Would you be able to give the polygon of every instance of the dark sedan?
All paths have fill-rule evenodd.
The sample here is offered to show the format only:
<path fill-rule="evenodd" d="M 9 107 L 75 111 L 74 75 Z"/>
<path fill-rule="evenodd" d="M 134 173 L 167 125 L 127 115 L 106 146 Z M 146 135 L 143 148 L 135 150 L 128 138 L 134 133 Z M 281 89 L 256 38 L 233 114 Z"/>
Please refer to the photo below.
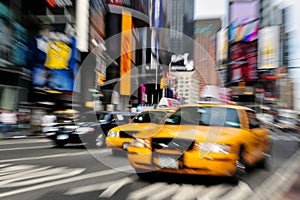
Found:
<path fill-rule="evenodd" d="M 98 146 L 99 147 L 103 146 L 107 132 L 112 128 L 116 126 L 128 123 L 135 115 L 135 113 L 124 112 L 120 112 L 114 111 L 115 112 L 103 111 L 92 111 L 90 112 L 82 113 L 79 118 L 71 122 L 57 124 L 55 128 L 56 128 L 55 132 L 48 134 L 47 136 L 54 141 L 56 145 L 61 147 L 69 143 L 81 144 L 82 143 L 92 147 Z"/>

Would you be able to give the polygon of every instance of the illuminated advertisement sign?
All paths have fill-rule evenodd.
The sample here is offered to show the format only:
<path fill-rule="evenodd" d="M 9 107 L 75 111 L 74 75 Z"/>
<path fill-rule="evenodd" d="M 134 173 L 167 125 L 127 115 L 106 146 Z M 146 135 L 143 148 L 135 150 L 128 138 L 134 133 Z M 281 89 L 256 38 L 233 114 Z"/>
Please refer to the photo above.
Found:
<path fill-rule="evenodd" d="M 7 6 L 0 3 L 0 67 L 9 67 L 17 65 L 22 66 L 26 66 L 27 39 L 27 33 L 25 28 L 14 20 L 15 16 L 13 11 L 9 10 Z"/>
<path fill-rule="evenodd" d="M 254 0 L 252 1 L 234 1 L 229 4 L 229 47 L 230 81 L 233 82 L 249 82 L 257 80 L 257 51 L 258 53 L 257 43 L 259 28 L 259 8 L 260 4 L 259 0 Z"/>
<path fill-rule="evenodd" d="M 238 27 L 232 27 L 235 25 L 231 25 L 229 29 L 230 31 L 230 42 L 250 42 L 255 40 L 258 38 L 259 22 L 258 20 L 257 20 L 250 23 L 245 24 L 237 26 Z"/>
<path fill-rule="evenodd" d="M 46 2 L 47 2 L 49 6 L 54 7 L 62 7 L 73 6 L 73 4 L 71 0 L 46 0 Z"/>
<path fill-rule="evenodd" d="M 260 30 L 259 34 L 258 45 L 259 53 L 258 51 L 259 62 L 258 69 L 268 69 L 277 68 L 279 65 L 279 50 L 280 34 L 280 30 L 279 26 L 274 26 L 270 27 L 266 27 Z"/>
<path fill-rule="evenodd" d="M 131 60 L 131 55 L 132 35 L 132 30 L 131 32 L 132 26 L 132 20 L 131 13 L 124 11 L 122 13 L 122 23 L 121 44 L 121 50 L 120 71 L 120 79 L 121 77 L 120 84 L 120 94 L 123 95 L 129 95 L 131 94 L 130 89 L 130 80 Z"/>
<path fill-rule="evenodd" d="M 75 74 L 77 71 L 77 63 L 76 56 L 77 52 L 76 47 L 76 41 L 75 37 L 66 35 L 65 33 L 51 32 L 49 38 L 41 35 L 35 38 L 31 41 L 30 50 L 29 64 L 34 65 L 32 78 L 33 82 L 34 89 L 42 90 L 47 91 L 57 91 L 61 92 L 66 91 L 73 91 L 74 79 Z"/>
<path fill-rule="evenodd" d="M 231 60 L 230 64 L 231 64 L 230 72 L 231 81 L 234 82 L 239 82 L 243 81 L 248 82 L 257 80 L 257 74 L 256 70 L 257 66 L 257 44 L 258 43 L 255 42 L 251 43 L 237 43 L 231 46 L 230 50 Z"/>
<path fill-rule="evenodd" d="M 193 71 L 194 69 L 194 64 L 192 60 L 188 60 L 188 57 L 189 53 L 186 53 L 182 55 L 172 55 L 171 60 L 170 67 L 171 71 Z"/>
<path fill-rule="evenodd" d="M 142 13 L 146 15 L 148 15 L 149 1 L 147 0 L 134 0 L 136 1 L 128 0 L 108 0 L 107 3 L 108 5 L 112 5 L 125 7 L 128 8 L 133 9 Z"/>
<path fill-rule="evenodd" d="M 229 22 L 230 24 L 234 24 L 234 27 L 237 26 L 251 22 L 259 18 L 259 0 L 254 0 L 250 1 L 236 1 L 230 2 L 229 9 Z"/>
<path fill-rule="evenodd" d="M 225 68 L 227 66 L 228 54 L 228 29 L 221 29 L 217 34 L 217 50 L 216 54 L 218 66 L 220 68 Z"/>

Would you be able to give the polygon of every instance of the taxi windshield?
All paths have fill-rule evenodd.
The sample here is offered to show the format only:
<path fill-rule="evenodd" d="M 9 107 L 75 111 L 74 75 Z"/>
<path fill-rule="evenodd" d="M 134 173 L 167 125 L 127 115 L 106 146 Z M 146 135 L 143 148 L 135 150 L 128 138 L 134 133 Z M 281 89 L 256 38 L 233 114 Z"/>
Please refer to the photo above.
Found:
<path fill-rule="evenodd" d="M 160 121 L 169 113 L 167 112 L 154 112 L 148 111 L 150 112 L 143 112 L 139 114 L 135 117 L 134 118 L 132 121 L 132 123 L 156 123 L 156 124 L 160 123 Z"/>
<path fill-rule="evenodd" d="M 165 119 L 164 123 L 166 124 L 189 125 L 194 125 L 215 126 L 221 126 L 234 127 L 239 128 L 240 124 L 237 111 L 236 110 L 231 108 L 217 107 L 200 107 L 197 106 L 193 107 L 184 107 L 177 110 L 174 114 L 169 117 Z"/>

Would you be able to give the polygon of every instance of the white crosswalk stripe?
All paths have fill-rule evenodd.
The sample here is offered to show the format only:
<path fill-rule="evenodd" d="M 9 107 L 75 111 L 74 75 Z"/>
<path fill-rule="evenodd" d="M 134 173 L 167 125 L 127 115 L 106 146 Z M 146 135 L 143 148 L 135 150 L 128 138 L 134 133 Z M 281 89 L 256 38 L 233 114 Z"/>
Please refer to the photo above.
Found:
<path fill-rule="evenodd" d="M 206 188 L 205 192 L 202 192 L 199 196 L 198 194 L 197 200 L 210 200 L 219 199 L 219 195 L 220 196 L 229 190 L 233 188 L 227 185 L 217 185 L 215 186 L 211 186 Z"/>
<path fill-rule="evenodd" d="M 10 166 L 0 169 L 0 176 L 7 175 L 7 174 L 16 173 L 20 171 L 28 170 L 32 169 L 36 167 L 36 165 L 18 165 L 14 166 Z"/>
<path fill-rule="evenodd" d="M 23 144 L 38 143 L 49 143 L 52 141 L 48 139 L 19 139 L 16 141 L 0 141 L 0 145 L 4 145 L 19 144 Z"/>
<path fill-rule="evenodd" d="M 222 199 L 227 200 L 238 200 L 245 199 L 247 196 L 252 194 L 253 192 L 251 188 L 245 183 L 241 181 L 240 181 L 238 185 L 231 190 L 229 190 L 231 191 L 225 194 L 227 195 L 222 196 Z"/>
<path fill-rule="evenodd" d="M 244 182 L 240 181 L 238 185 L 233 186 L 226 184 L 221 184 L 209 186 L 202 185 L 184 184 L 183 185 L 174 183 L 170 184 L 169 183 L 161 182 L 152 183 L 143 187 L 130 192 L 125 199 L 130 200 L 146 199 L 149 200 L 162 200 L 166 199 L 177 200 L 181 199 L 190 200 L 196 200 L 194 199 L 202 200 L 225 199 L 230 199 L 237 200 L 246 198 L 249 195 L 253 193 L 250 187 Z M 99 199 L 105 198 L 106 199 L 111 198 L 123 187 L 130 184 L 135 183 L 136 185 L 136 178 L 129 178 L 125 177 L 120 179 L 103 183 L 82 186 L 82 187 L 73 188 L 66 192 L 65 195 L 79 195 L 84 193 L 100 191 Z"/>
<path fill-rule="evenodd" d="M 140 189 L 129 194 L 128 198 L 126 199 L 131 200 L 133 200 L 140 199 L 148 197 L 156 192 L 161 191 L 162 191 L 168 187 L 169 186 L 165 183 L 156 183 L 154 184 L 153 184 L 144 188 Z"/>
<path fill-rule="evenodd" d="M 101 198 L 111 198 L 111 196 L 113 196 L 119 189 L 128 184 L 133 182 L 133 179 L 129 178 L 124 178 L 123 180 L 119 180 L 117 183 L 113 184 L 112 184 L 98 197 Z"/>
<path fill-rule="evenodd" d="M 60 179 L 70 177 L 77 175 L 81 173 L 86 169 L 83 168 L 77 168 L 69 169 L 65 167 L 54 167 L 50 166 L 40 167 L 37 165 L 21 165 L 3 164 L 0 170 L 0 188 L 18 187 L 31 185 Z"/>

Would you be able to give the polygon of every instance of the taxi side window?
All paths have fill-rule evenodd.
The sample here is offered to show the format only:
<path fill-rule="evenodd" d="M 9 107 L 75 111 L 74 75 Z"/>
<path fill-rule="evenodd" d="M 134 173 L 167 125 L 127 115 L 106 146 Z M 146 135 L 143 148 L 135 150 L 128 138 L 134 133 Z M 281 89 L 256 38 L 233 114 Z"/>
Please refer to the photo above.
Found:
<path fill-rule="evenodd" d="M 249 126 L 250 129 L 255 128 L 259 128 L 260 126 L 259 127 L 260 123 L 259 121 L 256 117 L 255 112 L 250 111 L 246 111 L 247 113 L 247 115 Z"/>

